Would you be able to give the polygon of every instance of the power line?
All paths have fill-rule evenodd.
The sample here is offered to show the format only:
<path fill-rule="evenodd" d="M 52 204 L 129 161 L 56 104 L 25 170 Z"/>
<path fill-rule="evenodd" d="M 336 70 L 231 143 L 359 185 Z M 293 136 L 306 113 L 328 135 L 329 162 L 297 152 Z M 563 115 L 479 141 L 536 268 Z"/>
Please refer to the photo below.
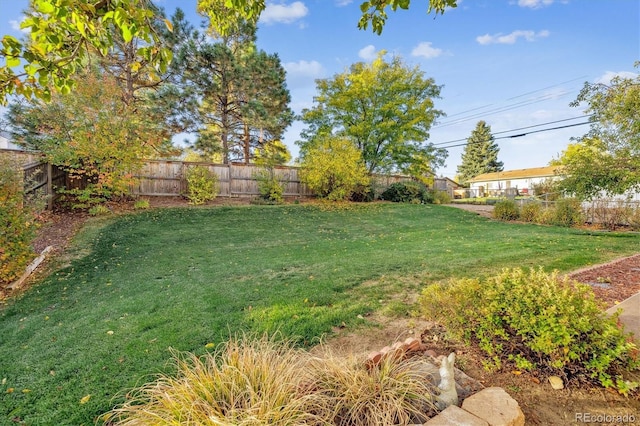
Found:
<path fill-rule="evenodd" d="M 549 100 L 567 96 L 571 92 L 566 92 L 558 96 L 555 94 L 550 94 L 527 100 L 514 103 L 510 105 L 495 108 L 490 110 L 477 113 L 451 121 L 434 126 L 434 128 L 441 128 L 459 124 L 467 121 L 503 112 L 506 112 L 520 108 Z"/>
<path fill-rule="evenodd" d="M 498 137 L 492 140 L 509 139 L 516 138 L 525 136 L 530 134 L 556 130 L 573 127 L 589 124 L 592 122 L 587 121 L 585 122 L 577 123 L 545 129 L 536 130 L 524 133 L 513 135 Z M 456 147 L 465 146 L 472 142 L 468 142 L 442 147 L 444 149 L 448 149 Z M 472 143 L 484 143 L 489 141 L 478 141 Z"/>
<path fill-rule="evenodd" d="M 444 127 L 457 124 L 483 116 L 495 114 L 500 112 L 504 112 L 530 105 L 555 98 L 559 97 L 563 97 L 576 90 L 571 90 L 560 94 L 547 94 L 530 99 L 510 104 L 497 107 L 493 109 L 481 112 L 475 112 L 486 108 L 493 107 L 495 103 L 489 104 L 463 111 L 447 116 L 447 118 L 456 117 L 462 115 L 464 116 L 454 119 L 456 120 L 448 121 L 435 125 L 434 128 Z M 552 85 L 535 90 L 523 93 L 506 99 L 506 101 L 510 101 L 539 92 L 561 86 L 565 84 L 570 83 L 586 78 L 586 75 L 568 80 Z M 474 111 L 474 114 L 465 116 L 463 115 Z"/>
<path fill-rule="evenodd" d="M 580 116 L 564 119 L 552 121 L 547 122 L 518 128 L 508 130 L 496 132 L 492 132 L 492 135 L 496 135 L 500 134 L 509 133 L 522 130 L 553 124 L 584 118 L 590 117 L 590 115 L 583 115 Z M 457 142 L 465 141 L 469 138 L 458 139 L 434 144 L 432 145 L 437 146 L 444 145 Z M 504 139 L 507 137 L 501 137 L 499 138 L 493 138 L 496 139 Z"/>

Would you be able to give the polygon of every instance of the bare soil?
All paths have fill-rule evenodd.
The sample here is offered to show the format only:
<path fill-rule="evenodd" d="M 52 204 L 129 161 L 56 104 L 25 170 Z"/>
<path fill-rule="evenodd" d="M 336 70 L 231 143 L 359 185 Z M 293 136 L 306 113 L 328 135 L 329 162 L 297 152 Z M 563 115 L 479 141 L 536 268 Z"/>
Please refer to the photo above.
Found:
<path fill-rule="evenodd" d="M 531 374 L 512 371 L 489 372 L 482 367 L 483 356 L 478 350 L 448 339 L 442 328 L 423 320 L 406 318 L 400 319 L 390 319 L 374 315 L 368 318 L 376 326 L 362 331 L 339 330 L 336 336 L 328 341 L 327 345 L 334 351 L 366 354 L 411 336 L 420 337 L 427 347 L 438 355 L 445 355 L 453 351 L 457 353 L 457 367 L 486 386 L 501 386 L 518 401 L 525 415 L 527 425 L 556 425 L 579 424 L 575 417 L 581 413 L 588 413 L 592 415 L 635 416 L 635 421 L 640 423 L 640 393 L 628 397 L 597 387 L 582 386 L 571 383 L 563 390 L 553 390 L 545 377 L 538 377 Z M 640 254 L 572 273 L 571 278 L 591 285 L 598 298 L 602 300 L 605 306 L 609 307 L 640 291 Z M 74 235 L 81 229 L 88 217 L 85 213 L 48 212 L 41 218 L 42 224 L 33 248 L 39 253 L 47 246 L 54 246 L 53 255 L 27 283 L 37 281 L 38 277 L 47 273 L 55 263 L 55 258 L 63 255 Z M 166 198 L 150 198 L 151 207 L 188 206 L 187 202 L 180 197 Z M 249 199 L 218 199 L 212 204 L 227 205 L 248 204 Z M 109 206 L 116 214 L 133 210 L 132 202 Z M 484 216 L 492 214 L 488 209 L 473 209 Z M 0 288 L 0 302 L 5 297 Z M 592 424 L 621 424 L 613 422 Z"/>

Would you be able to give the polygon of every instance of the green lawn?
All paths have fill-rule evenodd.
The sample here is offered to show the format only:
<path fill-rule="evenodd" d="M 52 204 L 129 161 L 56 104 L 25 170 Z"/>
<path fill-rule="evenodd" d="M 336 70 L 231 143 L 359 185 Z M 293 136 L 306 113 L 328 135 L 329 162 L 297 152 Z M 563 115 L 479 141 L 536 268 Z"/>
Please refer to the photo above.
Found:
<path fill-rule="evenodd" d="M 414 292 L 430 282 L 454 276 L 489 275 L 504 267 L 537 266 L 565 271 L 639 251 L 640 236 L 636 234 L 601 233 L 553 227 L 496 222 L 447 206 L 372 204 L 332 212 L 307 205 L 227 207 L 155 210 L 110 220 L 104 227 L 90 227 L 77 238 L 86 255 L 55 273 L 21 297 L 0 309 L 0 424 L 57 425 L 92 425 L 98 416 L 123 400 L 125 391 L 153 378 L 153 373 L 171 371 L 169 348 L 204 353 L 207 343 L 218 342 L 239 331 L 280 331 L 308 345 L 343 321 L 349 328 L 365 323 L 358 315 L 381 309 L 405 293 Z M 89 400 L 82 405 L 81 399 L 89 394 Z"/>

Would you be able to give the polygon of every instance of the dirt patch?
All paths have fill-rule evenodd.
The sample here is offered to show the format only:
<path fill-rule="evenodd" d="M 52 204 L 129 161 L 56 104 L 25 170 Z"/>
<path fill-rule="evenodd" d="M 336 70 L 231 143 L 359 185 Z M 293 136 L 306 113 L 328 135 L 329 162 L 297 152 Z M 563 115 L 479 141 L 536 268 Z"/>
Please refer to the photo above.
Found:
<path fill-rule="evenodd" d="M 461 204 L 448 204 L 447 206 L 456 208 L 472 212 L 484 217 L 493 218 L 493 214 L 494 206 L 492 205 L 483 205 Z"/>

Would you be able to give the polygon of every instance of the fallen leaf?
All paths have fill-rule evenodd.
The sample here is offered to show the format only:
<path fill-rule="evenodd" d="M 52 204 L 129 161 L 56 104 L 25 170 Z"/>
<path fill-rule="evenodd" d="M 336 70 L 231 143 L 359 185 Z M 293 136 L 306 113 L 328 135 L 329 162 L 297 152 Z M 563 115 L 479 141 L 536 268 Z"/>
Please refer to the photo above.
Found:
<path fill-rule="evenodd" d="M 10 394 L 14 392 L 14 388 L 8 388 L 6 391 L 7 394 Z"/>
<path fill-rule="evenodd" d="M 110 330 L 108 331 L 107 332 L 108 335 L 113 335 L 114 333 L 114 331 Z"/>
<path fill-rule="evenodd" d="M 515 370 L 511 372 L 513 373 L 511 374 L 517 375 L 521 375 L 522 373 L 522 371 Z"/>
<path fill-rule="evenodd" d="M 208 349 L 213 348 L 215 347 L 215 343 L 211 342 L 210 342 L 206 344 L 205 347 L 206 348 Z"/>
<path fill-rule="evenodd" d="M 87 395 L 82 398 L 81 397 L 80 404 L 85 404 L 90 400 L 91 396 L 89 393 L 88 395 Z"/>

